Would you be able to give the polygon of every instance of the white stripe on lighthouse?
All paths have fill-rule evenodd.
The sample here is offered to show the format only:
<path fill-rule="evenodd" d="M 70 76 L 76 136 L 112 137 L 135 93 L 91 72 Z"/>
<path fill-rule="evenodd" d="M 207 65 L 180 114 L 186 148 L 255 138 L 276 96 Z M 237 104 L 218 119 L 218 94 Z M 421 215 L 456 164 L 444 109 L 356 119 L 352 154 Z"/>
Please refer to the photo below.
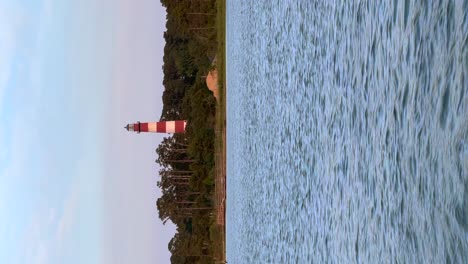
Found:
<path fill-rule="evenodd" d="M 166 133 L 174 133 L 175 131 L 175 121 L 166 121 Z"/>
<path fill-rule="evenodd" d="M 155 122 L 148 122 L 148 132 L 157 132 L 157 123 Z"/>

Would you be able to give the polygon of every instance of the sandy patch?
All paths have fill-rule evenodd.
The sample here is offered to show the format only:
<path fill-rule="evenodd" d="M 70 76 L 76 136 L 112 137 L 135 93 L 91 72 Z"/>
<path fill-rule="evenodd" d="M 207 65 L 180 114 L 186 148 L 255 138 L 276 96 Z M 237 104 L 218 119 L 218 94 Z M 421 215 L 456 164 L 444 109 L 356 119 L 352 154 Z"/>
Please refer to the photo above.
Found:
<path fill-rule="evenodd" d="M 218 100 L 219 100 L 218 81 L 217 76 L 217 70 L 215 69 L 211 71 L 210 71 L 207 76 L 206 79 L 206 83 L 210 91 L 211 90 L 213 93 L 214 97 Z"/>

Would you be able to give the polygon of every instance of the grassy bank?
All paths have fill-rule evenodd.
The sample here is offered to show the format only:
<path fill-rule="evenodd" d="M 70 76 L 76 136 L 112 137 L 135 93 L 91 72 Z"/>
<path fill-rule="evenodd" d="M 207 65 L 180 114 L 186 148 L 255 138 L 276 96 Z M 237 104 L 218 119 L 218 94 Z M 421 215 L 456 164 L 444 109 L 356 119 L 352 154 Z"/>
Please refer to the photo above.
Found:
<path fill-rule="evenodd" d="M 225 76 L 226 60 L 226 48 L 225 44 L 226 36 L 226 11 L 225 0 L 217 0 L 217 17 L 216 21 L 217 35 L 217 65 L 216 65 L 218 72 L 218 83 L 220 99 L 218 103 L 220 116 L 225 119 L 225 94 L 226 80 Z"/>
<path fill-rule="evenodd" d="M 210 237 L 214 243 L 214 254 L 215 260 L 219 263 L 224 263 L 226 259 L 225 226 L 225 209 L 226 187 L 226 106 L 226 50 L 225 46 L 226 32 L 226 4 L 225 0 L 216 0 L 217 8 L 216 26 L 217 32 L 217 59 L 216 66 L 218 74 L 218 84 L 219 98 L 217 104 L 215 122 L 215 140 L 214 144 L 215 152 L 215 188 L 216 220 L 210 230 Z"/>

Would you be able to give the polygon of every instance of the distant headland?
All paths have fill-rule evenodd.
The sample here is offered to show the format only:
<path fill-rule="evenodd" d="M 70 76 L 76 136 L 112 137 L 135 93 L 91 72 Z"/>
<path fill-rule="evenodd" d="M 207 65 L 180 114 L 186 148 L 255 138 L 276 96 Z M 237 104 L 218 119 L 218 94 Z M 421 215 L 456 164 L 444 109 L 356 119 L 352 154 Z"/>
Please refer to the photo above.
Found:
<path fill-rule="evenodd" d="M 163 107 L 160 120 L 187 120 L 185 134 L 174 134 L 166 137 L 156 149 L 158 156 L 156 162 L 160 166 L 158 186 L 162 192 L 162 196 L 156 201 L 159 217 L 164 223 L 170 220 L 176 225 L 176 233 L 169 243 L 172 263 L 226 263 L 225 240 L 226 163 L 225 60 L 225 0 L 202 0 L 184 1 L 160 0 L 167 11 L 163 66 L 164 78 Z"/>

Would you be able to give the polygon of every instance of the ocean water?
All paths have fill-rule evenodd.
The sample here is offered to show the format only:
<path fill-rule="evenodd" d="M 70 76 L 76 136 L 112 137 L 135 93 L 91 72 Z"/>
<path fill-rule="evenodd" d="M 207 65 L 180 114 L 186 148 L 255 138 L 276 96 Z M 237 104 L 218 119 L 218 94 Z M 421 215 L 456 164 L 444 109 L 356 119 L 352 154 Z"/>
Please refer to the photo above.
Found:
<path fill-rule="evenodd" d="M 227 94 L 228 98 L 227 147 L 227 263 L 468 263 L 468 1 L 394 0 L 389 1 L 227 0 Z"/>

